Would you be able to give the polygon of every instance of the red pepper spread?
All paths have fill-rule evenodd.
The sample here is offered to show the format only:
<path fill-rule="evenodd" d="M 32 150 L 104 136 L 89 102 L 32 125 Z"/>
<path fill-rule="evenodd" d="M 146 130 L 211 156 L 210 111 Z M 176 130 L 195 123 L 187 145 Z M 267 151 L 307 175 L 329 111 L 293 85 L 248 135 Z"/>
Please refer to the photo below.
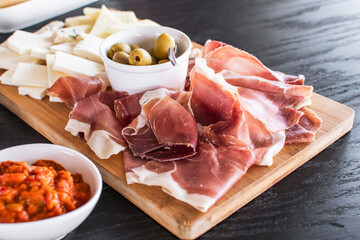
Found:
<path fill-rule="evenodd" d="M 89 185 L 83 181 L 82 177 L 79 173 L 72 174 L 59 164 L 51 160 L 37 160 L 33 165 L 28 165 L 23 162 L 18 162 L 6 161 L 0 163 L 0 223 L 12 223 L 33 221 L 57 216 L 71 211 L 83 205 L 90 199 L 91 193 Z"/>

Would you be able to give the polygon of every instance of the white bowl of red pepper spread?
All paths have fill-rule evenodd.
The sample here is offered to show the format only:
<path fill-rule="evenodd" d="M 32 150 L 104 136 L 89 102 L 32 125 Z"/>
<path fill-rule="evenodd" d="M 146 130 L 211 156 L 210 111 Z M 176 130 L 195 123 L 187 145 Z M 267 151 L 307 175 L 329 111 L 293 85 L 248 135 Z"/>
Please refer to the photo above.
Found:
<path fill-rule="evenodd" d="M 94 208 L 100 196 L 102 187 L 102 181 L 100 173 L 94 164 L 82 154 L 71 149 L 51 144 L 27 144 L 0 150 L 0 239 L 60 239 L 80 225 L 84 221 Z"/>

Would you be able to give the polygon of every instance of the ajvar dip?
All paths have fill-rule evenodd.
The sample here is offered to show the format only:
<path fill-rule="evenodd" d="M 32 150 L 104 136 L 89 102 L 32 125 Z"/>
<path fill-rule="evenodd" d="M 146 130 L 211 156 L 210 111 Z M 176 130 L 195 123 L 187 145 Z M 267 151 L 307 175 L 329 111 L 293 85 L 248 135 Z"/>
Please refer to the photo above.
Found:
<path fill-rule="evenodd" d="M 91 193 L 89 185 L 83 181 L 82 177 L 79 173 L 72 174 L 59 164 L 51 160 L 39 160 L 31 165 L 21 162 L 6 161 L 0 163 L 0 223 L 12 223 L 33 221 L 57 216 L 71 211 L 83 205 L 90 199 Z"/>

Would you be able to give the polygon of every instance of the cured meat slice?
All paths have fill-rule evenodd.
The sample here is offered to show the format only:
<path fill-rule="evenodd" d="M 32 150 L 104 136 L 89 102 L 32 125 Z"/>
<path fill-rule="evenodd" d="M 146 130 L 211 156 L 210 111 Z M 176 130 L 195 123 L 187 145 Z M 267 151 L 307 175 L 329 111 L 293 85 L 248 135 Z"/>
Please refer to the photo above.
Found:
<path fill-rule="evenodd" d="M 286 135 L 286 144 L 300 143 L 305 142 L 311 142 L 315 140 L 315 134 L 319 129 L 321 125 L 322 121 L 312 110 L 306 107 L 300 109 L 304 114 L 300 119 L 298 123 L 293 126 L 285 131 Z"/>
<path fill-rule="evenodd" d="M 164 89 L 158 89 L 158 90 L 146 92 L 140 99 L 140 103 L 142 110 L 140 115 L 128 126 L 123 129 L 122 133 L 134 155 L 149 159 L 153 159 L 159 161 L 169 161 L 182 159 L 195 154 L 198 136 L 196 127 L 196 123 L 192 115 L 179 103 L 167 95 L 172 93 Z M 178 94 L 173 95 L 181 100 L 187 99 Z"/>
<path fill-rule="evenodd" d="M 206 53 L 205 58 L 209 67 L 213 69 L 217 73 L 223 70 L 229 70 L 243 76 L 254 76 L 273 81 L 278 81 L 289 84 L 303 84 L 305 79 L 303 75 L 297 76 L 293 76 L 284 74 L 280 72 L 271 70 L 265 66 L 254 56 L 244 51 L 229 45 L 219 47 L 215 48 L 211 45 L 219 45 L 218 43 L 208 42 L 203 48 L 208 49 L 206 48 L 215 49 L 210 52 Z"/>
<path fill-rule="evenodd" d="M 127 184 L 140 183 L 152 186 L 161 186 L 164 192 L 168 193 L 174 197 L 191 205 L 200 211 L 205 212 L 243 176 L 254 161 L 252 153 L 249 149 L 243 146 L 225 146 L 215 147 L 211 144 L 207 143 L 199 143 L 198 147 L 198 151 L 196 155 L 179 161 L 174 161 L 163 163 L 156 161 L 149 161 L 134 157 L 130 151 L 126 150 L 124 153 L 124 161 Z"/>
<path fill-rule="evenodd" d="M 116 116 L 119 120 L 122 125 L 125 126 L 129 125 L 141 112 L 141 106 L 139 102 L 139 101 L 143 94 L 142 93 L 138 93 L 123 98 L 117 99 L 115 100 L 114 105 L 114 109 L 116 113 Z"/>
<path fill-rule="evenodd" d="M 211 124 L 229 119 L 233 114 L 233 110 L 237 93 L 235 88 L 226 83 L 226 82 L 220 74 L 215 74 L 213 70 L 206 66 L 206 61 L 202 58 L 195 58 L 195 66 L 192 71 L 190 79 L 191 79 L 191 88 L 192 92 L 191 103 L 191 109 L 197 122 L 205 126 Z"/>
<path fill-rule="evenodd" d="M 250 114 L 256 118 L 263 122 L 267 129 L 271 132 L 276 132 L 282 130 L 288 129 L 299 121 L 299 119 L 303 114 L 303 112 L 297 110 L 293 107 L 305 101 L 305 97 L 289 95 L 272 93 L 254 90 L 246 88 L 238 87 L 238 91 L 241 99 L 245 107 Z"/>
<path fill-rule="evenodd" d="M 68 105 L 72 107 L 79 101 L 84 98 L 105 90 L 106 84 L 101 78 L 94 76 L 62 76 L 53 84 L 47 92 L 47 95 L 51 96 L 51 97 L 59 99 L 64 102 Z"/>
<path fill-rule="evenodd" d="M 105 159 L 110 157 L 111 155 L 116 154 L 125 149 L 127 145 L 121 134 L 121 131 L 124 127 L 116 117 L 114 109 L 114 100 L 128 96 L 125 93 L 113 91 L 105 91 L 85 98 L 78 102 L 70 114 L 70 118 L 65 128 L 68 131 L 75 136 L 83 136 L 92 150 L 96 153 L 99 158 Z"/>
<path fill-rule="evenodd" d="M 271 165 L 273 157 L 280 151 L 284 144 L 285 139 L 285 135 L 283 131 L 279 131 L 272 133 L 267 129 L 264 123 L 252 115 L 236 89 L 230 85 L 223 79 L 221 74 L 216 74 L 213 70 L 206 66 L 205 60 L 198 58 L 194 67 L 191 78 L 193 94 L 191 100 L 191 106 L 196 120 L 206 127 L 203 129 L 204 139 L 208 142 L 215 144 L 220 136 L 230 142 L 234 142 L 234 138 L 250 147 L 256 154 L 256 163 L 260 165 Z"/>
<path fill-rule="evenodd" d="M 204 57 L 210 52 L 214 51 L 215 49 L 228 45 L 224 43 L 219 41 L 209 40 L 204 44 L 204 46 L 202 50 L 202 57 Z"/>
<path fill-rule="evenodd" d="M 261 77 L 255 76 L 244 76 L 232 71 L 225 70 L 221 72 L 221 73 L 227 82 L 232 85 L 235 86 L 246 88 L 263 91 L 267 92 L 283 94 L 296 96 L 309 97 L 312 95 L 313 87 L 304 85 L 295 85 L 287 84 L 280 82 L 269 80 Z"/>

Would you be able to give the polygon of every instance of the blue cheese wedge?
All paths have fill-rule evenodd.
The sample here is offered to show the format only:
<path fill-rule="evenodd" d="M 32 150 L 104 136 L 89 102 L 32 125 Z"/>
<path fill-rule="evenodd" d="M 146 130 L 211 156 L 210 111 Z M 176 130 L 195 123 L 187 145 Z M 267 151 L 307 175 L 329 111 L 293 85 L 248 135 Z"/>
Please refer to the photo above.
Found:
<path fill-rule="evenodd" d="M 32 86 L 48 88 L 48 80 L 47 67 L 42 65 L 33 64 L 25 63 L 19 63 L 19 64 L 16 69 L 13 76 L 13 80 L 14 84 L 26 86 Z"/>
<path fill-rule="evenodd" d="M 35 99 L 36 99 L 40 100 L 46 96 L 47 87 L 42 87 L 24 86 L 19 86 L 18 91 L 19 94 L 22 95 L 27 95 Z"/>
<path fill-rule="evenodd" d="M 1 84 L 16 86 L 18 86 L 14 83 L 13 82 L 13 77 L 14 71 L 12 70 L 8 70 L 4 72 L 0 77 Z"/>
<path fill-rule="evenodd" d="M 40 47 L 48 49 L 53 43 L 50 37 L 46 35 L 36 34 L 20 30 L 16 30 L 7 40 L 7 44 L 8 48 L 20 55 L 25 54 L 30 54 L 31 50 L 35 47 Z"/>
<path fill-rule="evenodd" d="M 99 37 L 90 35 L 86 35 L 85 38 L 76 45 L 73 50 L 73 54 L 98 63 L 103 64 L 103 62 L 100 56 L 99 48 L 104 39 Z"/>
<path fill-rule="evenodd" d="M 20 62 L 27 63 L 34 63 L 34 64 L 39 60 L 27 54 L 23 55 L 19 55 L 16 53 L 4 47 L 0 47 L 0 68 L 1 68 L 14 71 L 17 67 L 17 66 Z"/>
<path fill-rule="evenodd" d="M 84 34 L 85 34 L 83 30 L 81 28 L 73 27 L 67 27 L 69 28 L 64 28 L 56 30 L 53 34 L 52 39 L 54 44 L 57 44 L 67 42 L 75 42 L 83 39 Z"/>
<path fill-rule="evenodd" d="M 55 61 L 53 66 L 53 70 L 59 71 L 71 75 L 85 75 L 92 76 L 100 73 L 105 71 L 105 69 L 104 65 L 73 55 L 58 51 L 55 55 Z"/>

